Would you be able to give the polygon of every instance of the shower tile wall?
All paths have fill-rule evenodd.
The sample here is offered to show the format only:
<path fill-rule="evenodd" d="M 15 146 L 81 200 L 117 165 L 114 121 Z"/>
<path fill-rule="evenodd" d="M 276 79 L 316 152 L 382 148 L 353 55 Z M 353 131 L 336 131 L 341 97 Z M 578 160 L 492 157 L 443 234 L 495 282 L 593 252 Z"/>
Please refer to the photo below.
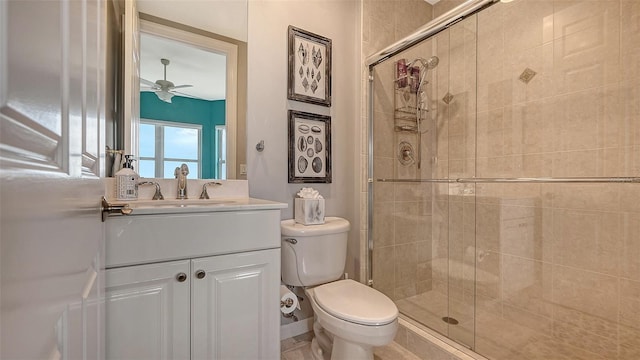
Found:
<path fill-rule="evenodd" d="M 406 298 L 432 289 L 430 264 L 432 247 L 431 235 L 432 191 L 430 183 L 394 183 L 374 182 L 374 245 L 373 272 L 374 286 L 395 300 Z M 431 159 L 433 151 L 433 141 L 423 141 L 421 155 L 421 168 L 417 167 L 418 157 L 417 134 L 410 132 L 394 131 L 395 120 L 394 115 L 395 78 L 394 63 L 401 57 L 409 61 L 419 57 L 427 58 L 433 54 L 432 42 L 425 42 L 376 68 L 374 75 L 374 144 L 374 179 L 411 179 L 430 178 L 432 170 Z M 414 152 L 414 162 L 408 165 L 401 164 L 399 160 L 399 144 L 404 141 L 412 144 Z M 424 120 L 421 125 L 424 132 L 423 139 L 433 133 L 431 120 Z M 433 82 L 433 74 L 429 74 L 429 81 Z"/>
<path fill-rule="evenodd" d="M 476 218 L 474 184 L 439 184 L 434 190 L 435 203 L 433 209 L 433 255 L 431 261 L 433 269 L 433 293 L 429 294 L 430 298 L 441 296 L 446 300 L 443 305 L 423 297 L 413 300 L 421 303 L 434 314 L 427 325 L 470 347 L 474 346 L 474 331 L 475 281 L 476 276 L 474 247 L 476 241 L 475 226 Z M 462 21 L 436 36 L 437 51 L 443 66 L 436 69 L 438 80 L 437 100 L 436 153 L 437 161 L 432 177 L 442 179 L 470 178 L 476 175 L 476 92 L 477 24 L 475 16 Z M 452 326 L 441 320 L 445 315 L 459 322 Z M 444 101 L 446 95 L 450 96 L 449 101 Z"/>
<path fill-rule="evenodd" d="M 374 77 L 374 178 L 417 179 L 473 177 L 475 173 L 476 55 L 476 19 L 468 19 L 431 39 L 413 47 L 375 68 Z M 374 182 L 374 231 L 373 272 L 374 286 L 395 300 L 402 312 L 463 343 L 473 346 L 475 257 L 473 251 L 469 252 L 475 243 L 475 215 L 473 186 L 450 187 L 446 184 L 416 183 L 386 183 Z M 403 166 L 398 159 L 398 144 L 403 141 L 411 143 L 417 153 L 417 136 L 413 133 L 393 131 L 397 121 L 394 117 L 394 66 L 398 59 L 428 58 L 434 55 L 439 56 L 439 65 L 428 73 L 428 83 L 425 88 L 430 110 L 422 125 L 422 164 L 419 170 L 415 163 Z M 452 328 L 442 321 L 443 316 L 454 316 L 460 323 Z M 449 196 L 457 192 L 471 196 Z M 442 100 L 449 96 L 454 100 Z"/>
<path fill-rule="evenodd" d="M 478 184 L 476 188 L 476 256 L 477 266 L 476 351 L 495 359 L 640 359 L 640 184 L 567 184 Z M 632 0 L 572 1 L 537 0 L 495 5 L 478 15 L 478 56 L 477 177 L 595 177 L 640 176 L 640 2 Z M 527 67 L 537 73 L 529 83 L 519 80 L 519 76 Z"/>
<path fill-rule="evenodd" d="M 388 0 L 363 0 L 362 5 L 362 63 L 365 64 L 367 58 L 377 51 L 412 33 L 432 19 L 432 6 L 424 0 L 408 0 L 404 1 Z M 368 99 L 365 95 L 362 102 L 361 113 L 360 139 L 361 147 L 360 165 L 362 170 L 360 180 L 360 202 L 361 214 L 360 223 L 361 239 L 360 244 L 361 273 L 360 280 L 366 281 L 366 264 L 364 260 L 367 256 L 367 229 L 368 225 L 367 216 L 367 189 L 368 127 Z M 378 227 L 387 231 L 381 235 L 381 241 L 389 246 L 395 243 L 393 237 L 394 231 L 393 208 L 377 205 L 377 209 L 383 212 L 388 212 L 389 218 L 385 217 L 384 222 L 378 222 Z M 387 265 L 382 265 L 386 276 L 395 277 L 394 273 L 395 265 L 395 251 L 383 259 Z M 362 70 L 362 94 L 367 94 L 369 69 L 363 65 Z M 381 144 L 387 160 L 385 166 L 392 167 L 390 144 Z M 411 189 L 400 187 L 398 191 L 398 199 L 406 198 L 406 191 L 415 191 Z M 409 207 L 425 206 L 422 201 L 412 203 L 405 203 L 404 206 Z M 392 86 L 392 69 L 388 69 L 387 76 Z M 387 294 L 392 294 L 395 290 L 387 290 Z M 389 108 L 392 112 L 392 97 Z M 398 211 L 406 211 L 409 209 L 402 210 L 399 207 Z M 412 246 L 406 245 L 405 250 Z"/>

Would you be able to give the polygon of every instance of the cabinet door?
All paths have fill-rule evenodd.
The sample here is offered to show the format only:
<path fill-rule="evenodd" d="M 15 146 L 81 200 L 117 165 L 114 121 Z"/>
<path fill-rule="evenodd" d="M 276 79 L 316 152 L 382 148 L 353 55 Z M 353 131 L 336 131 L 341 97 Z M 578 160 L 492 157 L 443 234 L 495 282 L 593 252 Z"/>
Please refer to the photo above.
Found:
<path fill-rule="evenodd" d="M 219 256 L 192 260 L 192 359 L 280 359 L 279 348 L 279 322 L 280 249 L 267 250 Z"/>
<path fill-rule="evenodd" d="M 189 260 L 178 261 L 111 269 L 106 270 L 106 359 L 190 359 L 189 327 L 189 289 L 190 285 Z M 184 274 L 186 278 L 182 281 L 178 278 L 178 274 Z"/>

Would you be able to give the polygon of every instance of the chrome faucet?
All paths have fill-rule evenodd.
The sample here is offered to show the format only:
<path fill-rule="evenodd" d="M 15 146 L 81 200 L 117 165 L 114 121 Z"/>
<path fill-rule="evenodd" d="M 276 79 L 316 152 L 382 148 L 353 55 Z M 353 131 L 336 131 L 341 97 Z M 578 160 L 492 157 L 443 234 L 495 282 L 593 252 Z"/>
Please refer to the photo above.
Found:
<path fill-rule="evenodd" d="M 200 195 L 199 199 L 210 199 L 210 198 L 207 192 L 207 186 L 210 185 L 214 185 L 219 186 L 223 185 L 219 182 L 208 182 L 203 185 L 203 189 L 201 194 Z"/>
<path fill-rule="evenodd" d="M 180 167 L 176 167 L 174 174 L 177 181 L 177 199 L 188 199 L 187 186 L 187 175 L 189 174 L 189 170 L 187 164 L 183 163 Z"/>
<path fill-rule="evenodd" d="M 160 186 L 158 182 L 146 181 L 141 181 L 143 182 L 139 182 L 138 185 L 154 185 L 155 187 L 155 193 L 152 199 L 153 200 L 164 200 L 164 198 L 161 192 Z"/>

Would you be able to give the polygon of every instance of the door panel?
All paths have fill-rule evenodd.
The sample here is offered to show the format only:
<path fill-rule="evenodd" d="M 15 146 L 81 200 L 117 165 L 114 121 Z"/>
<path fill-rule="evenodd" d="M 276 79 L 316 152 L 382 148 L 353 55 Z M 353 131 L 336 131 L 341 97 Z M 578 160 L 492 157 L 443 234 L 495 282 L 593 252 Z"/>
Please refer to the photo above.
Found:
<path fill-rule="evenodd" d="M 103 169 L 104 98 L 105 12 L 107 2 L 95 0 L 71 1 L 0 1 L 0 271 L 2 275 L 0 286 L 1 331 L 0 358 L 23 359 L 39 359 L 60 356 L 64 358 L 103 358 L 100 345 L 103 328 L 100 282 L 91 285 L 92 290 L 85 291 L 88 269 L 94 268 L 99 279 L 103 262 L 104 231 L 99 212 L 100 198 L 104 194 Z M 83 164 L 84 153 L 93 160 Z"/>

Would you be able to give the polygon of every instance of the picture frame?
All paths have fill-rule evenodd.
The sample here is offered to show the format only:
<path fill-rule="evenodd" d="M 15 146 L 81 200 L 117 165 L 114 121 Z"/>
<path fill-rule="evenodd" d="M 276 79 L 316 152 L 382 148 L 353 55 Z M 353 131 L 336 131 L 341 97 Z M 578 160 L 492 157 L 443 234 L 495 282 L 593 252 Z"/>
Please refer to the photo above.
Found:
<path fill-rule="evenodd" d="M 288 110 L 289 124 L 289 153 L 288 158 L 289 162 L 288 183 L 332 183 L 331 148 L 331 117 L 327 116 L 292 110 Z"/>
<path fill-rule="evenodd" d="M 331 53 L 332 43 L 331 39 L 297 28 L 293 26 L 288 26 L 288 99 L 331 107 Z"/>

